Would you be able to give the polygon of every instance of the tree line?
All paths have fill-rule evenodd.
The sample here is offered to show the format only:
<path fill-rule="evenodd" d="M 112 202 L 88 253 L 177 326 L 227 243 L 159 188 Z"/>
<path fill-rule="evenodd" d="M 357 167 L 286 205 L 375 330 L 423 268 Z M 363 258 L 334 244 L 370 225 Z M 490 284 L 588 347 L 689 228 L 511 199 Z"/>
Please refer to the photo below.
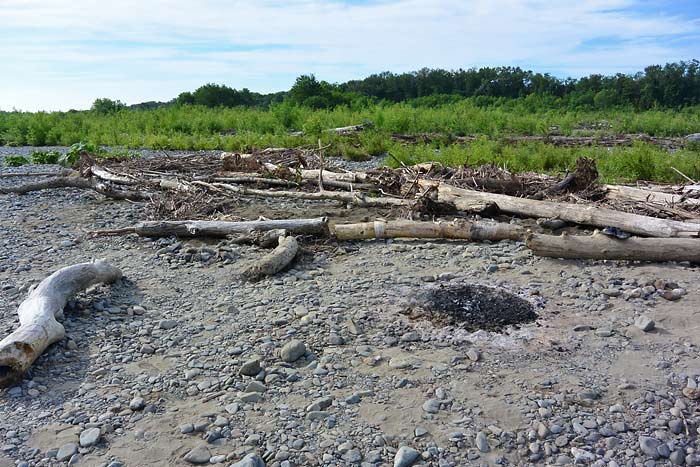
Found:
<path fill-rule="evenodd" d="M 487 105 L 515 100 L 523 100 L 537 108 L 598 109 L 629 107 L 642 110 L 656 108 L 676 108 L 700 105 L 700 61 L 694 60 L 650 66 L 635 74 L 617 74 L 610 76 L 595 74 L 577 79 L 561 79 L 546 73 L 535 72 L 516 67 L 489 67 L 452 70 L 422 68 L 418 71 L 398 74 L 390 72 L 375 74 L 361 80 L 354 80 L 338 84 L 319 80 L 313 75 L 300 75 L 289 91 L 266 94 L 258 93 L 245 88 L 238 90 L 222 84 L 206 84 L 191 92 L 184 92 L 169 102 L 145 102 L 128 108 L 147 110 L 170 105 L 200 105 L 208 107 L 251 107 L 267 109 L 273 104 L 286 103 L 317 109 L 330 109 L 342 105 L 357 107 L 383 102 L 410 102 L 416 105 L 434 105 L 466 98 L 474 98 L 477 104 Z M 113 112 L 127 107 L 121 102 L 108 99 L 97 99 L 92 109 L 101 113 Z"/>

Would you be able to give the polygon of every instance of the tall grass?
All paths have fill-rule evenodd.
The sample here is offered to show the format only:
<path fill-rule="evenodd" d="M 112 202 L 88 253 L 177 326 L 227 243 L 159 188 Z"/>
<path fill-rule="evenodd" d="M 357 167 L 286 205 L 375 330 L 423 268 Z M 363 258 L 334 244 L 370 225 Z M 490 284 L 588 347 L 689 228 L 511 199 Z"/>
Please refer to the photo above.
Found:
<path fill-rule="evenodd" d="M 581 131 L 599 133 L 645 133 L 656 136 L 680 136 L 700 131 L 700 109 L 690 108 L 676 111 L 660 110 L 637 112 L 630 110 L 616 110 L 589 112 L 558 110 L 533 110 L 523 103 L 508 105 L 478 106 L 470 98 L 433 107 L 417 106 L 407 103 L 370 105 L 358 108 L 338 107 L 332 110 L 313 110 L 284 103 L 273 106 L 268 110 L 237 108 L 210 108 L 194 106 L 176 106 L 147 111 L 125 110 L 110 114 L 90 112 L 60 112 L 48 113 L 0 112 L 0 144 L 41 146 L 60 145 L 67 146 L 87 139 L 101 145 L 121 146 L 129 148 L 163 148 L 189 150 L 208 149 L 238 149 L 272 145 L 279 146 L 291 143 L 312 144 L 322 129 L 367 122 L 372 122 L 379 133 L 442 133 L 450 135 L 485 135 L 491 137 L 507 135 L 545 135 L 554 128 L 565 134 L 575 134 Z M 290 130 L 304 130 L 309 134 L 300 140 L 288 137 Z"/>
<path fill-rule="evenodd" d="M 436 161 L 452 167 L 464 165 L 476 166 L 489 163 L 493 163 L 515 173 L 529 171 L 544 173 L 559 173 L 573 169 L 578 158 L 585 157 L 594 159 L 603 182 L 614 183 L 641 180 L 664 182 L 686 182 L 673 168 L 677 169 L 695 180 L 700 179 L 700 152 L 693 150 L 679 150 L 671 153 L 648 143 L 637 142 L 630 147 L 603 148 L 599 147 L 577 147 L 573 148 L 557 147 L 539 142 L 525 142 L 512 145 L 482 137 L 470 145 L 395 145 L 386 161 L 387 165 L 397 167 L 400 161 L 407 165 L 423 162 Z"/>

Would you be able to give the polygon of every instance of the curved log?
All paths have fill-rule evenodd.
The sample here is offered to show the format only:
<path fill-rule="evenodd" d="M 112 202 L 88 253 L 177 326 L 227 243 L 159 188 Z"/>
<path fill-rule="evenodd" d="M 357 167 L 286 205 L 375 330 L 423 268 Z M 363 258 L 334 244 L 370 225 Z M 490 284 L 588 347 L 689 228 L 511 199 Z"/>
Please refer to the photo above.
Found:
<path fill-rule="evenodd" d="M 71 297 L 90 286 L 99 283 L 110 283 L 122 278 L 122 271 L 102 260 L 90 263 L 82 263 L 60 269 L 42 281 L 19 306 L 18 311 L 20 326 L 12 333 L 0 341 L 0 387 L 7 387 L 20 381 L 33 362 L 41 355 L 48 346 L 62 339 L 65 334 L 65 329 L 56 319 L 63 317 L 63 308 Z"/>
<path fill-rule="evenodd" d="M 278 238 L 278 246 L 271 252 L 263 257 L 259 262 L 252 265 L 243 272 L 243 276 L 249 280 L 255 281 L 267 276 L 271 276 L 284 269 L 293 261 L 299 251 L 299 247 L 296 240 L 293 236 L 281 237 Z"/>

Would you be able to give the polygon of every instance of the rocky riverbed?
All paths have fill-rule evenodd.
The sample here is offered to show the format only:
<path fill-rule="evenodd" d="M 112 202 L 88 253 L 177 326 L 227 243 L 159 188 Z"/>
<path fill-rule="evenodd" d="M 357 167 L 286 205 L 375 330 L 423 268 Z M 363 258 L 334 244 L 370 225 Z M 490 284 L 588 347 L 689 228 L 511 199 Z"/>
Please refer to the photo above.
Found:
<path fill-rule="evenodd" d="M 160 466 L 210 464 L 229 466 L 344 466 L 583 465 L 610 466 L 700 465 L 698 385 L 700 381 L 700 290 L 697 267 L 687 264 L 646 264 L 540 259 L 518 242 L 384 241 L 304 243 L 304 253 L 292 270 L 256 283 L 244 282 L 238 274 L 265 253 L 263 249 L 214 241 L 88 236 L 88 230 L 126 226 L 145 217 L 141 204 L 108 200 L 96 193 L 69 189 L 0 198 L 0 330 L 4 336 L 17 326 L 16 310 L 30 287 L 60 267 L 102 257 L 121 268 L 126 277 L 111 286 L 94 287 L 69 303 L 64 321 L 68 336 L 41 356 L 23 383 L 0 392 L 0 466 Z M 418 296 L 465 285 L 497 287 L 531 304 L 537 320 L 493 331 L 475 331 L 451 319 L 431 319 L 411 312 Z M 241 205 L 242 212 L 266 215 L 355 217 L 340 204 L 263 200 Z M 0 184 L 15 184 L 33 177 L 0 178 Z M 48 167 L 34 166 L 0 171 L 44 170 Z M 362 215 L 387 216 L 386 210 Z"/>

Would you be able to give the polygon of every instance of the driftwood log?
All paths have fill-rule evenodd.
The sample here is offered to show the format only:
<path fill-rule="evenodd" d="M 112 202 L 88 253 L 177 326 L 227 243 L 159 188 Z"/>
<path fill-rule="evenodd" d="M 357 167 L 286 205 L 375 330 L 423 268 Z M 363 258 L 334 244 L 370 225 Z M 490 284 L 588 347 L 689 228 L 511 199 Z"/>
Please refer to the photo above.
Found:
<path fill-rule="evenodd" d="M 670 261 L 688 261 L 696 263 L 700 262 L 700 239 L 684 238 L 645 238 L 633 237 L 623 240 L 608 236 L 596 231 L 590 236 L 575 236 L 564 234 L 557 236 L 529 233 L 526 236 L 526 244 L 535 255 L 545 257 L 575 259 L 619 260 L 631 260 L 661 262 Z"/>
<path fill-rule="evenodd" d="M 90 286 L 99 283 L 111 283 L 121 278 L 122 272 L 102 259 L 95 262 L 78 264 L 60 269 L 42 281 L 19 306 L 18 311 L 20 326 L 0 342 L 0 387 L 6 387 L 19 382 L 32 364 L 44 351 L 48 346 L 62 339 L 65 334 L 65 328 L 56 320 L 62 318 L 64 306 L 71 297 Z"/>
<path fill-rule="evenodd" d="M 271 276 L 284 269 L 292 262 L 298 253 L 299 247 L 296 239 L 292 236 L 281 237 L 278 238 L 278 245 L 273 251 L 266 255 L 258 262 L 243 271 L 243 276 L 249 280 L 253 281 L 258 280 L 266 276 Z"/>
<path fill-rule="evenodd" d="M 173 235 L 180 237 L 225 237 L 231 235 L 248 234 L 252 231 L 265 231 L 279 229 L 284 229 L 291 234 L 324 236 L 328 234 L 327 218 L 322 218 L 275 220 L 266 220 L 231 222 L 227 221 L 200 221 L 196 220 L 174 221 L 144 221 L 133 226 L 120 229 L 108 230 L 101 230 L 90 232 L 97 235 L 120 235 L 132 233 L 145 237 L 164 237 Z"/>
<path fill-rule="evenodd" d="M 332 229 L 336 239 L 343 240 L 398 238 L 460 239 L 464 240 L 479 241 L 485 240 L 496 241 L 507 239 L 514 240 L 521 240 L 525 230 L 520 226 L 502 223 L 472 222 L 423 222 L 398 220 L 400 221 L 380 221 L 351 224 L 337 224 Z"/>
<path fill-rule="evenodd" d="M 632 187 L 612 185 L 604 185 L 603 187 L 606 191 L 606 197 L 610 199 L 615 199 L 649 203 L 683 204 L 692 205 L 700 205 L 700 199 L 691 198 L 681 195 L 641 189 Z"/>
<path fill-rule="evenodd" d="M 0 193 L 4 194 L 13 193 L 23 195 L 31 192 L 49 189 L 66 188 L 91 189 L 103 195 L 114 199 L 136 201 L 143 201 L 151 198 L 152 194 L 140 191 L 129 191 L 116 189 L 100 181 L 96 178 L 84 178 L 77 176 L 61 176 L 15 186 L 5 187 L 0 188 Z"/>
<path fill-rule="evenodd" d="M 438 192 L 438 202 L 450 204 L 459 210 L 472 205 L 475 201 L 484 202 L 495 202 L 501 212 L 532 218 L 556 218 L 569 222 L 600 227 L 612 226 L 637 235 L 655 237 L 696 237 L 700 235 L 700 224 L 677 221 L 621 212 L 605 208 L 599 208 L 592 206 L 526 199 L 505 195 L 488 193 L 462 189 L 443 183 L 426 180 L 421 180 L 420 185 L 425 188 L 434 187 Z"/>
<path fill-rule="evenodd" d="M 349 203 L 362 207 L 411 207 L 415 204 L 414 200 L 410 199 L 383 197 L 373 197 L 357 192 L 350 193 L 346 192 L 327 191 L 315 192 L 289 191 L 280 190 L 280 191 L 256 189 L 221 183 L 209 183 L 196 181 L 191 184 L 218 189 L 220 189 L 246 196 L 253 196 L 271 198 L 283 198 L 313 200 L 322 200 L 339 201 Z"/>

